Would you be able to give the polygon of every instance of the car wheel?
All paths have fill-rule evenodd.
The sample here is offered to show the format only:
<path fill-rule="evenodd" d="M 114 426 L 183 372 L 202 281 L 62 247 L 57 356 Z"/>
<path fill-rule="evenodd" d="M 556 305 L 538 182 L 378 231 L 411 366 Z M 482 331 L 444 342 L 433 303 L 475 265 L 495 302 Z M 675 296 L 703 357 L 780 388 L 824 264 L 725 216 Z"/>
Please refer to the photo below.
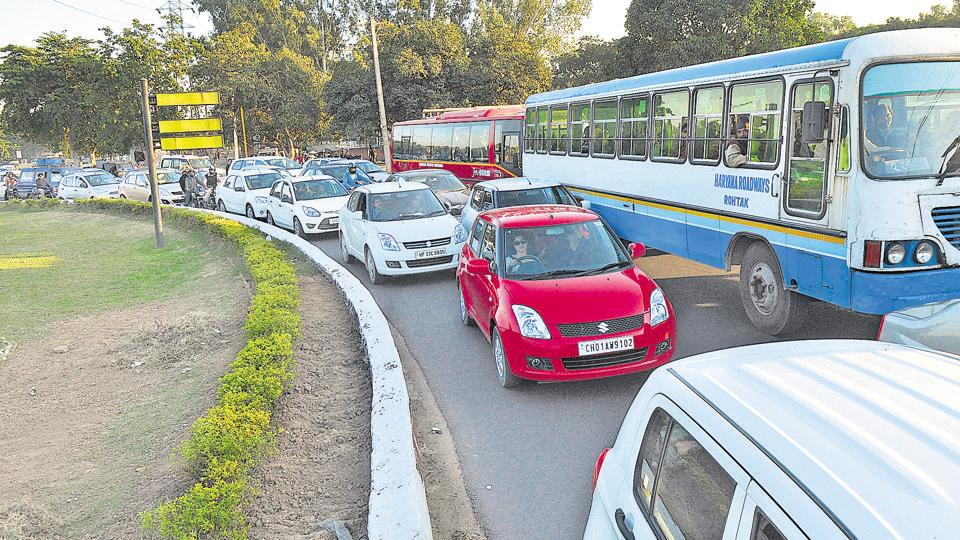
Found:
<path fill-rule="evenodd" d="M 126 199 L 126 196 L 124 194 L 120 194 L 119 198 L 122 199 Z"/>
<path fill-rule="evenodd" d="M 275 226 L 276 225 L 272 215 L 268 210 L 266 218 L 268 224 L 271 225 Z"/>
<path fill-rule="evenodd" d="M 217 207 L 218 211 L 225 213 L 227 212 L 225 205 L 222 200 L 218 200 Z"/>
<path fill-rule="evenodd" d="M 503 388 L 512 388 L 518 386 L 521 380 L 513 374 L 506 358 L 504 347 L 498 328 L 493 327 L 493 349 L 495 362 L 497 371 L 498 381 Z"/>
<path fill-rule="evenodd" d="M 371 284 L 377 284 L 382 282 L 383 280 L 376 267 L 375 261 L 371 252 L 368 248 L 366 251 L 366 267 L 368 276 Z"/>
<path fill-rule="evenodd" d="M 247 218 L 252 219 L 256 219 L 256 216 L 254 210 L 250 204 L 247 204 L 245 214 Z"/>
<path fill-rule="evenodd" d="M 792 333 L 799 329 L 805 316 L 808 299 L 800 294 L 786 289 L 781 269 L 777 257 L 764 243 L 755 242 L 748 247 L 741 263 L 740 276 L 740 293 L 742 303 L 748 317 L 753 325 L 763 332 L 774 336 Z"/>
<path fill-rule="evenodd" d="M 301 224 L 298 218 L 295 217 L 294 222 L 294 234 L 299 237 L 304 238 L 306 237 L 306 235 L 302 228 Z"/>
<path fill-rule="evenodd" d="M 349 264 L 352 262 L 353 258 L 349 252 L 346 243 L 345 237 L 341 230 L 338 234 L 340 242 L 341 254 L 342 260 L 345 264 Z"/>
<path fill-rule="evenodd" d="M 461 322 L 463 326 L 471 326 L 475 325 L 475 323 L 469 314 L 466 307 L 465 300 L 461 285 L 458 281 L 458 294 L 459 298 L 460 318 Z"/>

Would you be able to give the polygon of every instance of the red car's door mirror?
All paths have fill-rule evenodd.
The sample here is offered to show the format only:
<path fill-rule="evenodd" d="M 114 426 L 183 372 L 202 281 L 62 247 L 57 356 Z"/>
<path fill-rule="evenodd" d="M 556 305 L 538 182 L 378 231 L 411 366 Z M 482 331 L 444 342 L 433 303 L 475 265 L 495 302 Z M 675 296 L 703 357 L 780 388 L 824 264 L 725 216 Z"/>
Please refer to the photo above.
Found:
<path fill-rule="evenodd" d="M 490 273 L 489 263 L 486 259 L 478 258 L 469 260 L 467 264 L 467 268 L 468 272 L 479 275 L 484 275 Z"/>
<path fill-rule="evenodd" d="M 641 243 L 631 243 L 628 247 L 630 254 L 631 258 L 634 259 L 640 258 L 644 256 L 646 251 L 645 246 Z"/>

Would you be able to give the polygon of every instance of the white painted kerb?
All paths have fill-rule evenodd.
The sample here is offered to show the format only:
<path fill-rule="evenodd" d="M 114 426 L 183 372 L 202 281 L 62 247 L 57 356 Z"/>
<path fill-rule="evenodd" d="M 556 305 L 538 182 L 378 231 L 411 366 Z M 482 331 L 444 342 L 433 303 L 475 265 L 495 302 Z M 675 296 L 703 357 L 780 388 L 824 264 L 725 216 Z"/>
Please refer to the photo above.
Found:
<path fill-rule="evenodd" d="M 295 246 L 318 265 L 341 289 L 357 316 L 359 332 L 363 338 L 369 360 L 372 386 L 371 433 L 372 443 L 371 466 L 371 481 L 368 514 L 368 535 L 371 540 L 432 540 L 432 534 L 423 481 L 417 467 L 408 394 L 398 352 L 385 317 L 367 288 L 347 270 L 317 247 L 305 240 L 282 229 L 244 217 L 223 214 L 216 211 L 216 215 L 237 221 Z"/>

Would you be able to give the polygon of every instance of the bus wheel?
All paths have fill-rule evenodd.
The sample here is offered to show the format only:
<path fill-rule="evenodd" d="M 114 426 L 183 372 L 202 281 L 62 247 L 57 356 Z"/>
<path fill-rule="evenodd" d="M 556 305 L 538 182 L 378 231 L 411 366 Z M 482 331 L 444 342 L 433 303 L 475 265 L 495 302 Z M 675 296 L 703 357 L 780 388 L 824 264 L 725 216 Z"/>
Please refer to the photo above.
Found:
<path fill-rule="evenodd" d="M 741 300 L 747 315 L 754 326 L 764 333 L 775 336 L 792 333 L 799 329 L 805 317 L 807 300 L 803 295 L 786 289 L 781 269 L 776 256 L 764 243 L 754 242 L 748 248 L 742 260 L 740 271 L 740 292 Z"/>

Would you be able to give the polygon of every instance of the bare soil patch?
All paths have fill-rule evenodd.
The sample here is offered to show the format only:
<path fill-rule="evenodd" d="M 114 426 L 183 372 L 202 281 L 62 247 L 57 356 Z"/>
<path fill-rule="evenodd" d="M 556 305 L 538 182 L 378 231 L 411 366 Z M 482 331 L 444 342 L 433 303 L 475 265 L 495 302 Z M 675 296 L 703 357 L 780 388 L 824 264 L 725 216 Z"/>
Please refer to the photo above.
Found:
<path fill-rule="evenodd" d="M 12 356 L 0 366 L 0 486 L 0 538 L 128 538 L 140 536 L 139 513 L 154 506 L 157 501 L 177 495 L 191 482 L 171 456 L 197 417 L 214 404 L 218 380 L 245 341 L 242 325 L 251 294 L 245 280 L 233 277 L 237 262 L 226 262 L 231 278 L 211 277 L 211 287 L 203 292 L 93 315 L 78 315 L 55 324 L 49 337 L 18 343 Z M 207 268 L 213 277 L 223 265 Z"/>
<path fill-rule="evenodd" d="M 295 379 L 282 397 L 272 420 L 282 429 L 275 455 L 257 468 L 254 475 L 260 491 L 250 513 L 251 538 L 274 539 L 316 538 L 335 539 L 336 535 L 324 527 L 324 522 L 331 519 L 344 522 L 354 538 L 365 538 L 370 479 L 370 411 L 372 395 L 369 370 L 356 324 L 356 320 L 336 286 L 323 276 L 317 274 L 314 266 L 314 275 L 301 275 L 301 338 L 294 351 L 297 363 Z"/>

